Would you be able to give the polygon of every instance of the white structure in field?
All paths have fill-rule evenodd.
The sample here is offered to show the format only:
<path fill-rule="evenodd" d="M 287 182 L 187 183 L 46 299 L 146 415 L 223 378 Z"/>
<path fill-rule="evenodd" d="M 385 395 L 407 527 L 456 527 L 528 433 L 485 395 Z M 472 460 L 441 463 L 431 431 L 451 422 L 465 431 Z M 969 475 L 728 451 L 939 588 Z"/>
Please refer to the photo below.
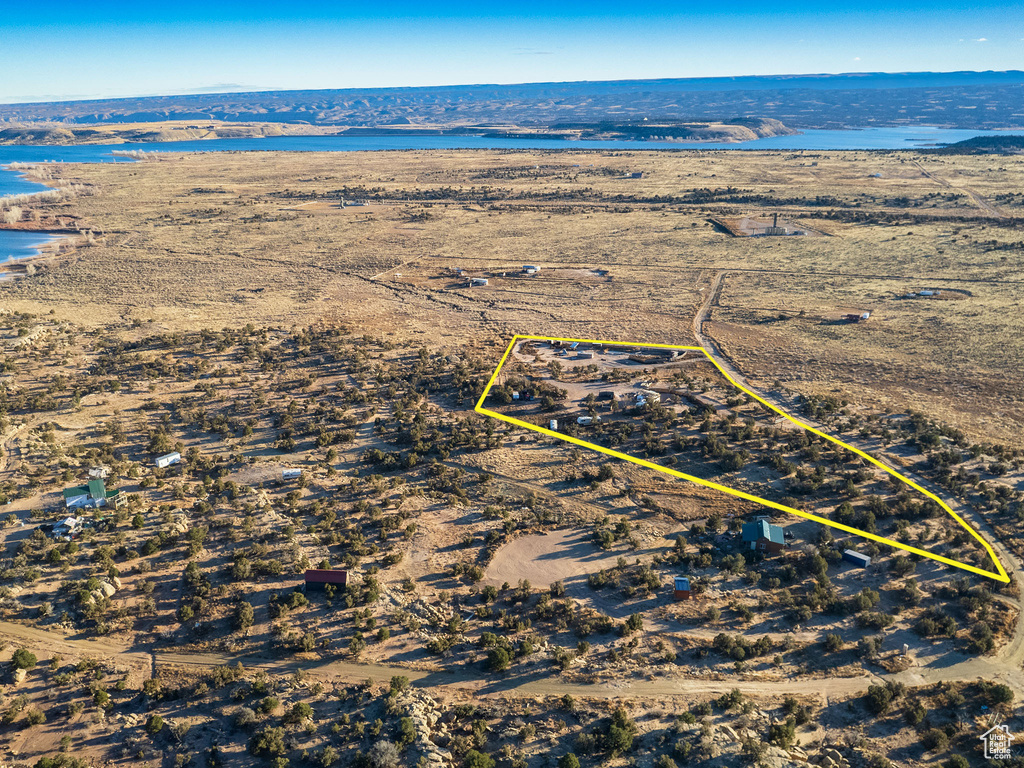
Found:
<path fill-rule="evenodd" d="M 177 452 L 173 452 L 168 454 L 163 455 L 156 458 L 155 462 L 156 468 L 165 468 L 181 461 L 181 455 Z"/>

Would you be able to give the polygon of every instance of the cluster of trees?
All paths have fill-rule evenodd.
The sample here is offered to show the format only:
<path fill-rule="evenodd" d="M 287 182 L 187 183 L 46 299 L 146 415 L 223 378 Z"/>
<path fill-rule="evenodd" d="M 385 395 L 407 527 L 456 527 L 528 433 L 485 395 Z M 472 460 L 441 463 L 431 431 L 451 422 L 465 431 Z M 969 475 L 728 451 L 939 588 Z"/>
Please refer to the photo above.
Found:
<path fill-rule="evenodd" d="M 721 633 L 714 638 L 712 646 L 716 652 L 737 661 L 742 661 L 746 659 L 764 656 L 772 652 L 776 644 L 767 636 L 763 636 L 752 642 L 740 635 L 732 635 Z"/>
<path fill-rule="evenodd" d="M 603 752 L 611 756 L 616 756 L 628 753 L 633 747 L 638 731 L 637 725 L 623 707 L 617 707 L 609 719 L 600 724 L 596 732 L 582 732 L 576 738 L 574 744 L 574 751 L 585 755 L 596 754 Z M 573 762 L 568 759 L 568 765 Z"/>

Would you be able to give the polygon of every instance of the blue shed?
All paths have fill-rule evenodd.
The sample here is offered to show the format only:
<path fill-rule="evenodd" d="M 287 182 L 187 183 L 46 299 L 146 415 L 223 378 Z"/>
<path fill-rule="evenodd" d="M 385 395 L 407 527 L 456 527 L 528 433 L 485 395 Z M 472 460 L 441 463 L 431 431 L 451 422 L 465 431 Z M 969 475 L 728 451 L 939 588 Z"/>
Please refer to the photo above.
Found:
<path fill-rule="evenodd" d="M 867 555 L 848 549 L 843 551 L 842 559 L 860 567 L 865 568 L 871 564 L 871 558 Z"/>

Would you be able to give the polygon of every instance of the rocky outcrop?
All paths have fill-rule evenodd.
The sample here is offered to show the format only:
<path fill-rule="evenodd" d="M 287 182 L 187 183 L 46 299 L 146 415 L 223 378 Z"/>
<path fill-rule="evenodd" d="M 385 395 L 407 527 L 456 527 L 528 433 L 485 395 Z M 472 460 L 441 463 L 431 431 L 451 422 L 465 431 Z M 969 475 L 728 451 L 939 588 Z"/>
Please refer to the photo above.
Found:
<path fill-rule="evenodd" d="M 442 721 L 442 711 L 435 700 L 421 690 L 411 689 L 403 693 L 400 702 L 408 716 L 412 720 L 416 733 L 414 748 L 420 752 L 425 761 L 426 766 L 433 768 L 446 768 L 455 764 L 451 751 L 438 745 L 447 742 L 449 735 L 446 725 Z"/>
<path fill-rule="evenodd" d="M 849 761 L 837 750 L 833 748 L 824 748 L 816 755 L 809 758 L 809 762 L 821 768 L 849 768 Z"/>

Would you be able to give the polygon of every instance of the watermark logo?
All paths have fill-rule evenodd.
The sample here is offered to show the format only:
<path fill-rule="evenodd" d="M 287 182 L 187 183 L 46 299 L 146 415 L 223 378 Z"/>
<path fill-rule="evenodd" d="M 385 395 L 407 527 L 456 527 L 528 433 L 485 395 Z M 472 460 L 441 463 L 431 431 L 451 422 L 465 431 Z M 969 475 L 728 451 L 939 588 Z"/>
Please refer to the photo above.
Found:
<path fill-rule="evenodd" d="M 1004 724 L 995 726 L 990 729 L 978 738 L 984 742 L 984 756 L 988 759 L 992 759 L 1001 760 L 1010 758 L 1011 744 L 1014 741 L 1015 737 L 1010 731 L 1008 726 Z"/>

